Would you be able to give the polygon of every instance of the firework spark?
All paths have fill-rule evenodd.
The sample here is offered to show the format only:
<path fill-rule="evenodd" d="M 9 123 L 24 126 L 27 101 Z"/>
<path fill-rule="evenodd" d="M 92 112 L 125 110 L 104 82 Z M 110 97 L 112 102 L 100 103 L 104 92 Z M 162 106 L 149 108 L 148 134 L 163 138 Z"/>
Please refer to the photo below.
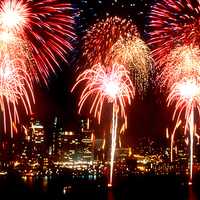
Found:
<path fill-rule="evenodd" d="M 83 73 L 78 76 L 77 81 L 72 90 L 76 87 L 82 82 L 86 82 L 86 86 L 81 95 L 79 105 L 79 113 L 80 113 L 86 100 L 87 100 L 91 95 L 94 99 L 93 103 L 90 109 L 90 113 L 93 113 L 95 118 L 97 118 L 99 123 L 101 118 L 102 109 L 105 102 L 106 101 L 113 103 L 114 101 L 118 105 L 120 105 L 120 113 L 123 118 L 126 116 L 125 111 L 126 99 L 130 105 L 132 97 L 134 97 L 135 89 L 132 84 L 129 75 L 129 71 L 122 65 L 117 64 L 113 64 L 111 68 L 106 68 L 100 64 L 96 64 L 90 69 L 85 70 Z"/>
<path fill-rule="evenodd" d="M 131 73 L 133 80 L 135 86 L 137 87 L 138 91 L 142 93 L 146 89 L 148 85 L 149 71 L 149 67 L 151 64 L 152 58 L 151 60 L 150 54 L 150 50 L 145 43 L 145 42 L 138 37 L 136 36 L 132 36 L 134 37 L 125 38 L 125 39 L 121 37 L 120 38 L 112 47 L 108 59 L 115 62 L 120 63 L 128 67 Z"/>
<path fill-rule="evenodd" d="M 176 102 L 175 111 L 173 116 L 173 120 L 177 115 L 177 121 L 180 121 L 181 114 L 184 112 L 185 113 L 184 117 L 186 121 L 185 130 L 185 134 L 189 126 L 189 122 L 190 116 L 194 109 L 197 108 L 199 112 L 200 104 L 200 82 L 196 82 L 198 81 L 194 79 L 190 79 L 186 78 L 179 82 L 177 82 L 172 86 L 171 91 L 168 97 L 168 106 L 175 102 Z"/>
<path fill-rule="evenodd" d="M 200 55 L 200 50 L 197 46 L 189 45 L 182 45 L 184 46 L 179 46 L 174 49 L 169 53 L 168 57 L 162 60 L 162 64 L 165 66 L 162 70 L 161 74 L 158 77 L 158 81 L 162 88 L 163 87 L 167 87 L 168 89 L 172 87 L 173 84 L 182 80 L 183 78 L 192 77 L 197 80 L 200 75 L 200 59 L 199 61 Z"/>
<path fill-rule="evenodd" d="M 177 45 L 195 45 L 199 46 L 200 36 L 200 31 L 199 27 L 200 23 L 200 1 L 196 0 L 193 1 L 189 0 L 180 0 L 176 1 L 168 0 L 162 0 L 154 5 L 150 17 L 150 31 L 151 36 L 150 43 L 154 49 L 153 54 L 158 66 L 162 65 L 162 60 L 166 58 L 166 56 L 170 53 L 171 49 L 177 48 Z"/>
<path fill-rule="evenodd" d="M 10 41 L 10 35 L 16 39 L 17 37 L 18 48 L 21 52 L 20 55 L 29 55 L 25 57 L 28 60 L 30 56 L 33 59 L 30 61 L 25 61 L 33 64 L 26 71 L 32 75 L 30 76 L 37 80 L 42 80 L 46 83 L 50 72 L 55 72 L 54 65 L 55 63 L 58 67 L 58 58 L 62 59 L 66 61 L 65 54 L 66 56 L 67 51 L 72 49 L 71 40 L 75 38 L 72 26 L 74 22 L 73 18 L 70 15 L 71 5 L 68 3 L 60 3 L 55 0 L 43 0 L 42 2 L 36 1 L 12 0 L 3 0 L 0 4 L 0 31 L 4 36 L 4 42 Z M 13 55 L 16 53 L 15 49 L 9 48 Z"/>
<path fill-rule="evenodd" d="M 98 63 L 105 63 L 105 60 L 110 50 L 115 43 L 121 38 L 127 38 L 135 36 L 139 36 L 139 34 L 136 27 L 132 21 L 130 20 L 122 19 L 118 17 L 110 17 L 105 20 L 103 20 L 95 24 L 87 33 L 84 39 L 84 47 L 83 51 L 88 60 L 90 65 L 94 65 Z"/>
<path fill-rule="evenodd" d="M 26 114 L 28 114 L 32 112 L 31 105 L 31 103 L 34 103 L 34 99 L 33 90 L 30 77 L 21 67 L 24 63 L 22 62 L 24 61 L 19 59 L 11 60 L 8 54 L 4 54 L 6 55 L 1 55 L 0 76 L 0 106 L 3 113 L 4 123 L 4 129 L 6 133 L 6 129 L 8 121 L 10 122 L 11 133 L 11 137 L 13 133 L 13 128 L 12 124 L 18 122 L 19 122 L 18 105 L 22 104 L 25 110 Z"/>
<path fill-rule="evenodd" d="M 117 64 L 113 64 L 110 68 L 104 66 L 100 64 L 96 64 L 90 69 L 85 70 L 83 73 L 78 76 L 77 81 L 72 90 L 73 91 L 77 86 L 83 82 L 85 82 L 86 85 L 80 97 L 79 108 L 79 113 L 81 110 L 85 103 L 90 97 L 94 100 L 90 109 L 90 113 L 93 113 L 94 117 L 97 118 L 99 123 L 100 123 L 103 106 L 106 102 L 112 103 L 113 107 L 112 124 L 112 139 L 111 156 L 111 160 L 110 179 L 109 184 L 112 185 L 113 166 L 116 143 L 117 131 L 119 112 L 121 117 L 125 120 L 126 116 L 125 108 L 127 103 L 131 105 L 131 99 L 134 99 L 135 90 L 130 79 L 129 75 L 129 71 L 122 65 Z"/>
<path fill-rule="evenodd" d="M 29 11 L 30 11 L 24 1 L 20 0 L 21 1 L 15 0 L 11 0 L 7 1 L 2 1 L 0 8 L 0 23 L 2 28 L 7 31 L 14 32 L 16 33 L 17 31 L 21 32 L 27 24 L 28 23 Z"/>

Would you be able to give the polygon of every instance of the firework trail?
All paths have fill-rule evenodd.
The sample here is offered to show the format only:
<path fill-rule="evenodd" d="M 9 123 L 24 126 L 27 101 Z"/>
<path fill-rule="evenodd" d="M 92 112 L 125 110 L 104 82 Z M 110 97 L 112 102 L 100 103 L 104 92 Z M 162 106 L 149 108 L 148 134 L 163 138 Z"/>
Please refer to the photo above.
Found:
<path fill-rule="evenodd" d="M 177 47 L 177 45 L 197 45 L 199 48 L 200 36 L 200 31 L 199 27 L 200 23 L 200 2 L 197 0 L 177 0 L 179 1 L 171 0 L 162 0 L 154 5 L 152 11 L 150 15 L 150 32 L 151 38 L 149 42 L 154 50 L 153 51 L 154 58 L 158 66 L 162 65 L 163 61 L 170 52 L 172 48 L 173 49 Z"/>
<path fill-rule="evenodd" d="M 176 123 L 176 124 L 173 131 L 171 135 L 171 136 L 170 140 L 171 138 L 170 147 L 170 159 L 172 163 L 173 161 L 173 153 L 174 139 L 176 131 L 180 126 L 182 122 L 181 120 L 177 122 Z"/>
<path fill-rule="evenodd" d="M 116 63 L 110 67 L 106 67 L 100 64 L 96 64 L 90 69 L 85 70 L 83 73 L 78 76 L 77 81 L 72 90 L 73 91 L 80 83 L 85 83 L 85 87 L 82 92 L 79 103 L 79 113 L 80 113 L 86 101 L 88 101 L 90 98 L 93 102 L 90 109 L 90 113 L 94 113 L 93 114 L 96 119 L 97 117 L 99 124 L 101 119 L 101 115 L 104 104 L 108 103 L 112 103 L 113 107 L 112 116 L 112 136 L 111 159 L 111 165 L 109 185 L 111 186 L 112 184 L 113 167 L 117 133 L 118 119 L 120 116 L 122 119 L 126 119 L 126 115 L 125 108 L 127 104 L 131 104 L 131 99 L 133 99 L 135 94 L 135 89 L 132 84 L 131 80 L 129 76 L 129 71 L 122 65 Z"/>
<path fill-rule="evenodd" d="M 59 1 L 53 0 L 34 1 L 14 0 L 3 0 L 0 4 L 0 35 L 3 35 L 3 43 L 9 46 L 10 42 L 10 36 L 15 39 L 15 48 L 7 47 L 11 56 L 16 54 L 16 47 L 20 52 L 17 54 L 24 55 L 28 63 L 26 71 L 31 74 L 32 78 L 38 81 L 43 80 L 46 84 L 49 75 L 51 72 L 55 73 L 54 65 L 59 65 L 58 62 L 59 59 L 66 61 L 65 54 L 66 56 L 67 51 L 72 49 L 71 40 L 75 38 L 72 26 L 74 24 L 74 20 L 70 15 L 71 5 L 68 3 L 59 3 Z"/>
<path fill-rule="evenodd" d="M 185 126 L 184 133 L 185 135 L 189 130 L 190 138 L 190 165 L 189 167 L 190 171 L 190 175 L 189 184 L 193 183 L 192 182 L 192 177 L 193 155 L 193 139 L 195 135 L 194 130 L 194 113 L 195 109 L 200 115 L 200 58 L 200 49 L 191 45 L 183 45 L 185 46 L 180 46 L 171 51 L 164 63 L 163 62 L 164 67 L 158 79 L 161 87 L 169 89 L 169 94 L 167 100 L 169 106 L 175 103 L 175 107 L 173 117 L 174 121 L 176 118 L 176 123 L 175 128 L 171 137 L 172 141 L 171 142 L 171 161 L 172 159 L 172 151 L 175 131 L 180 125 L 181 121 L 181 117 L 184 117 L 185 122 Z"/>
<path fill-rule="evenodd" d="M 117 17 L 110 17 L 105 20 L 103 20 L 97 23 L 89 30 L 84 38 L 84 45 L 83 50 L 84 54 L 86 57 L 90 66 L 92 66 L 99 63 L 107 64 L 105 60 L 106 60 L 108 54 L 113 45 L 121 38 L 131 38 L 134 36 L 138 36 L 139 38 L 139 32 L 138 34 L 137 28 L 131 20 L 128 20 Z"/>
<path fill-rule="evenodd" d="M 11 60 L 8 54 L 3 55 L 2 53 L 0 56 L 1 57 L 0 70 L 0 106 L 3 113 L 4 123 L 4 130 L 6 133 L 8 120 L 10 122 L 11 136 L 12 138 L 13 136 L 13 122 L 19 122 L 18 105 L 20 103 L 22 104 L 25 110 L 26 114 L 28 114 L 32 112 L 31 107 L 31 103 L 34 103 L 34 99 L 33 90 L 30 77 L 27 72 L 22 69 L 21 67 L 24 63 L 22 62 L 24 61 L 19 59 Z"/>

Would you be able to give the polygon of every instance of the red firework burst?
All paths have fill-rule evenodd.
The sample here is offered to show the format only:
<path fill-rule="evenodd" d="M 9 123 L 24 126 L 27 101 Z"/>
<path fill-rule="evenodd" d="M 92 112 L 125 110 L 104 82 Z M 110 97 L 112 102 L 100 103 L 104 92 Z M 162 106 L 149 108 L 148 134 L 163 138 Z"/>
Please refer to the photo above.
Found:
<path fill-rule="evenodd" d="M 199 30 L 200 22 L 200 2 L 197 0 L 177 0 L 179 1 L 171 0 L 163 0 L 158 3 L 154 5 L 152 11 L 150 15 L 150 21 L 151 19 L 150 25 L 151 33 L 150 31 L 151 38 L 149 42 L 154 50 L 153 52 L 154 58 L 159 66 L 161 66 L 163 61 L 170 52 L 172 48 L 173 50 L 178 45 L 199 45 L 200 37 L 200 28 Z"/>
<path fill-rule="evenodd" d="M 168 56 L 164 59 L 162 60 L 162 64 L 164 67 L 161 72 L 157 79 L 158 79 L 159 85 L 164 88 L 166 87 L 170 90 L 171 87 L 176 83 L 183 80 L 184 78 L 188 78 L 192 77 L 192 78 L 197 80 L 200 75 L 200 59 L 199 61 L 200 55 L 200 50 L 196 45 L 195 47 L 191 45 L 188 46 L 186 45 L 182 46 L 180 46 L 171 51 Z"/>
<path fill-rule="evenodd" d="M 89 65 L 92 66 L 98 63 L 105 63 L 105 61 L 109 52 L 114 44 L 121 38 L 129 38 L 137 36 L 139 37 L 139 32 L 138 34 L 137 28 L 131 20 L 121 19 L 123 18 L 117 17 L 110 17 L 105 20 L 103 20 L 99 22 L 92 26 L 93 27 L 89 30 L 84 38 L 84 46 L 83 48 L 84 54 L 87 58 L 89 62 Z"/>
<path fill-rule="evenodd" d="M 83 73 L 78 76 L 77 81 L 75 85 L 72 90 L 80 84 L 80 83 L 85 82 L 86 84 L 85 88 L 82 93 L 80 98 L 79 107 L 79 114 L 85 102 L 90 97 L 94 99 L 92 105 L 90 109 L 90 113 L 94 112 L 94 117 L 97 117 L 100 123 L 102 109 L 105 102 L 107 101 L 119 105 L 121 114 L 124 119 L 126 115 L 125 110 L 126 102 L 131 103 L 131 100 L 134 96 L 135 90 L 132 84 L 131 80 L 129 76 L 129 71 L 122 65 L 117 64 L 113 64 L 111 68 L 106 69 L 103 65 L 98 64 L 89 69 L 85 70 Z"/>
<path fill-rule="evenodd" d="M 0 30 L 6 37 L 6 43 L 9 35 L 13 35 L 18 44 L 16 48 L 9 48 L 13 55 L 17 54 L 16 49 L 21 51 L 20 55 L 24 55 L 28 54 L 25 59 L 30 59 L 28 62 L 32 64 L 27 70 L 31 75 L 35 79 L 40 80 L 42 79 L 46 82 L 50 72 L 56 72 L 54 67 L 55 63 L 58 67 L 58 58 L 66 61 L 66 55 L 67 51 L 72 49 L 71 40 L 75 38 L 72 25 L 73 25 L 74 21 L 70 15 L 71 5 L 68 3 L 61 3 L 56 0 L 31 1 L 19 0 L 3 0 L 0 4 Z M 9 42 L 7 45 L 9 46 Z"/>

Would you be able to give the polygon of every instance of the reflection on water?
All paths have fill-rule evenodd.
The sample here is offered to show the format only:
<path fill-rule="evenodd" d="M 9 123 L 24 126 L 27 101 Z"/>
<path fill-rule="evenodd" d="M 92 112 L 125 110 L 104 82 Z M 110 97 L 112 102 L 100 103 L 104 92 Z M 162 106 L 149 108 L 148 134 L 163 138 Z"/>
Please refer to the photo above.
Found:
<path fill-rule="evenodd" d="M 21 178 L 26 186 L 32 191 L 34 191 L 35 187 L 39 186 L 39 188 L 40 188 L 42 192 L 48 192 L 48 184 L 50 180 L 51 182 L 51 175 L 50 177 L 46 176 L 42 177 L 26 176 L 22 176 Z"/>
<path fill-rule="evenodd" d="M 109 190 L 108 193 L 107 198 L 108 196 L 108 200 L 115 200 L 114 197 L 113 191 L 111 190 Z"/>
<path fill-rule="evenodd" d="M 197 195 L 197 193 L 195 192 L 193 187 L 189 187 L 188 190 L 188 200 L 198 200 Z"/>
<path fill-rule="evenodd" d="M 48 177 L 46 176 L 42 178 L 42 188 L 44 192 L 47 192 L 48 188 Z"/>
<path fill-rule="evenodd" d="M 120 179 L 116 180 L 116 185 L 111 190 L 106 187 L 107 183 L 102 180 L 95 179 L 91 178 L 91 177 L 87 179 L 79 177 L 80 178 L 73 178 L 69 176 L 65 175 L 61 176 L 46 176 L 42 177 L 26 176 L 20 177 L 16 175 L 9 175 L 11 176 L 0 177 L 0 194 L 6 194 L 7 199 L 28 199 L 41 200 L 45 199 L 52 200 L 77 200 L 81 199 L 94 200 L 134 200 L 132 199 L 141 200 L 155 199 L 164 200 L 198 200 L 200 196 L 198 192 L 199 192 L 199 182 L 190 187 L 188 187 L 186 183 L 180 178 L 167 176 L 165 177 L 128 177 L 125 179 Z"/>
<path fill-rule="evenodd" d="M 29 188 L 33 188 L 33 179 L 35 179 L 31 176 L 22 176 L 22 179 L 26 184 Z"/>

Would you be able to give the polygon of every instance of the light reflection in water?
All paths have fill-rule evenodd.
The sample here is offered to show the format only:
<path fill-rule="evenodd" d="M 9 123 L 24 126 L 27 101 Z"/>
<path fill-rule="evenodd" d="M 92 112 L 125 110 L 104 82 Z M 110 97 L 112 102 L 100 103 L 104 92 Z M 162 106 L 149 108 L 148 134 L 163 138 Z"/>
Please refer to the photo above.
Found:
<path fill-rule="evenodd" d="M 46 176 L 42 178 L 42 189 L 45 193 L 48 189 L 48 176 Z"/>
<path fill-rule="evenodd" d="M 196 195 L 195 192 L 194 192 L 192 187 L 189 187 L 188 192 L 188 200 L 198 200 Z"/>
<path fill-rule="evenodd" d="M 46 176 L 42 177 L 35 176 L 37 177 L 31 176 L 22 176 L 22 178 L 23 182 L 27 185 L 30 190 L 34 190 L 35 185 L 39 184 L 41 188 L 41 189 L 43 192 L 47 192 L 48 190 L 48 182 L 50 177 Z"/>
<path fill-rule="evenodd" d="M 115 200 L 114 195 L 112 190 L 109 190 L 108 193 L 108 198 L 106 199 L 111 200 Z"/>
<path fill-rule="evenodd" d="M 32 188 L 33 187 L 33 183 L 34 181 L 32 176 L 22 176 L 22 180 L 28 185 L 28 187 Z"/>

